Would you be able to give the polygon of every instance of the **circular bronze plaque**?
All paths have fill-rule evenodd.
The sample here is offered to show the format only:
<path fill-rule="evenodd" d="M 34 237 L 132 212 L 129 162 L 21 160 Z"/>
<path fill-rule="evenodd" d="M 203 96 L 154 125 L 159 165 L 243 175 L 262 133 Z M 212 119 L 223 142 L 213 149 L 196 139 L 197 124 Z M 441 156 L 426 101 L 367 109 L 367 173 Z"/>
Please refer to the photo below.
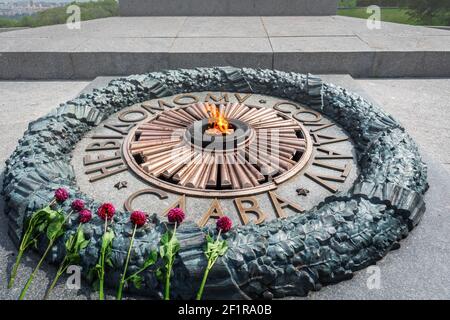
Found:
<path fill-rule="evenodd" d="M 198 196 L 227 197 L 249 195 L 275 189 L 276 185 L 293 176 L 306 166 L 312 154 L 312 140 L 307 131 L 301 123 L 282 113 L 271 108 L 236 103 L 216 104 L 220 114 L 232 127 L 227 134 L 212 136 L 207 133 L 209 103 L 198 103 L 190 105 L 166 110 L 136 126 L 126 138 L 123 152 L 127 163 L 136 174 L 151 183 L 167 190 Z"/>
<path fill-rule="evenodd" d="M 189 214 L 187 218 L 203 226 L 221 213 L 228 214 L 238 224 L 257 223 L 302 212 L 311 208 L 328 196 L 349 189 L 358 174 L 353 144 L 345 130 L 328 118 L 308 107 L 292 101 L 258 94 L 241 94 L 230 92 L 194 92 L 150 100 L 132 105 L 112 115 L 77 144 L 72 161 L 81 190 L 99 200 L 109 201 L 128 210 L 139 209 L 164 215 L 172 206 L 182 206 Z M 216 135 L 209 134 L 212 124 L 211 107 L 229 123 L 229 131 Z"/>

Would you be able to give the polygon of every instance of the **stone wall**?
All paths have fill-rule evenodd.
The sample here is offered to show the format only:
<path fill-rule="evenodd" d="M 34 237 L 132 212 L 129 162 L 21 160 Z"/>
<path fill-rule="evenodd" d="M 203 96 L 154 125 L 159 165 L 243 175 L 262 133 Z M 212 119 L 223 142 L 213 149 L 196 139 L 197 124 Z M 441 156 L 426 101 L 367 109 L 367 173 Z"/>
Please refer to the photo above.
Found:
<path fill-rule="evenodd" d="M 337 10 L 337 6 L 338 0 L 120 0 L 119 5 L 120 15 L 123 16 L 312 16 L 335 15 Z"/>

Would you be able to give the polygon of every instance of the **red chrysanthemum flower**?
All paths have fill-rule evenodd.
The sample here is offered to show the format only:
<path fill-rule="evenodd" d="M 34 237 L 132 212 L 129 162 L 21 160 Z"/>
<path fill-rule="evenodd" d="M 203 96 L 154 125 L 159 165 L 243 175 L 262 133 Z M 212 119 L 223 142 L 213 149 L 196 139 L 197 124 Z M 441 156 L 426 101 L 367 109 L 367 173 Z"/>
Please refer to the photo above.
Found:
<path fill-rule="evenodd" d="M 80 199 L 76 199 L 72 202 L 71 206 L 72 210 L 79 212 L 83 210 L 85 206 L 85 202 L 82 200 Z"/>
<path fill-rule="evenodd" d="M 109 203 L 104 203 L 98 208 L 97 213 L 100 218 L 104 220 L 107 218 L 109 220 L 111 220 L 113 217 L 115 213 L 115 208 L 113 204 Z"/>
<path fill-rule="evenodd" d="M 232 227 L 232 221 L 229 217 L 225 216 L 222 216 L 224 217 L 219 218 L 216 223 L 216 227 L 219 232 L 219 230 L 223 233 L 225 233 L 229 231 Z"/>
<path fill-rule="evenodd" d="M 168 213 L 168 221 L 172 223 L 174 223 L 181 224 L 184 219 L 185 219 L 185 215 L 184 211 L 180 208 L 172 208 Z"/>
<path fill-rule="evenodd" d="M 132 212 L 130 217 L 130 221 L 138 227 L 142 227 L 146 223 L 147 219 L 147 214 L 141 211 L 135 211 L 133 212 Z"/>
<path fill-rule="evenodd" d="M 55 191 L 54 196 L 54 198 L 58 201 L 56 202 L 62 203 L 68 199 L 69 197 L 69 192 L 64 188 L 59 188 Z"/>
<path fill-rule="evenodd" d="M 86 209 L 84 209 L 79 212 L 79 220 L 81 223 L 85 223 L 89 222 L 92 218 L 92 214 L 90 210 Z"/>

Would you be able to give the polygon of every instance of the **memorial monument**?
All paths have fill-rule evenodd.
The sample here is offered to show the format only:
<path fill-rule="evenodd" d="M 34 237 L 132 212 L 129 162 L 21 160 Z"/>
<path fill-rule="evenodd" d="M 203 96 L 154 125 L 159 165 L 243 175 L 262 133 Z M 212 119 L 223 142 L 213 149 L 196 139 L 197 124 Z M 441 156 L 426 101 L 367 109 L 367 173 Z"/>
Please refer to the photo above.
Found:
<path fill-rule="evenodd" d="M 11 235 L 18 242 L 21 237 L 24 218 L 50 201 L 54 189 L 64 187 L 92 208 L 98 208 L 101 202 L 109 201 L 123 210 L 115 214 L 111 228 L 115 235 L 106 283 L 113 288 L 117 282 L 126 254 L 130 232 L 129 213 L 138 209 L 152 214 L 148 226 L 137 234 L 129 269 L 138 270 L 149 252 L 157 250 L 165 227 L 165 215 L 172 207 L 185 211 L 187 221 L 177 229 L 181 249 L 175 260 L 171 297 L 188 299 L 194 296 L 206 263 L 204 255 L 205 235 L 212 232 L 214 220 L 227 214 L 236 225 L 225 237 L 230 248 L 211 271 L 205 290 L 205 298 L 268 298 L 307 294 L 311 290 L 318 290 L 322 285 L 348 279 L 352 273 L 379 260 L 399 243 L 419 221 L 425 210 L 423 195 L 427 189 L 426 170 L 413 141 L 394 119 L 357 95 L 312 76 L 274 71 L 224 67 L 168 71 L 133 76 L 112 81 L 108 87 L 67 102 L 50 114 L 32 123 L 8 163 L 4 183 L 8 213 L 11 223 Z M 95 266 L 100 251 L 103 222 L 97 217 L 85 227 L 90 244 L 80 252 L 82 269 L 89 270 Z M 141 287 L 130 290 L 155 298 L 162 297 L 162 285 L 155 270 L 147 270 Z M 210 135 L 207 124 L 215 107 L 229 124 L 225 135 Z M 51 261 L 61 261 L 64 251 L 64 242 L 78 225 L 77 218 L 68 220 L 68 229 L 51 254 Z"/>
<path fill-rule="evenodd" d="M 79 250 L 79 263 L 87 280 L 92 280 L 88 271 L 99 269 L 100 260 L 107 273 L 100 273 L 108 288 L 115 289 L 123 276 L 123 265 L 133 273 L 148 267 L 147 258 L 155 251 L 162 261 L 168 255 L 161 248 L 168 227 L 167 216 L 174 208 L 186 214 L 185 221 L 175 228 L 179 244 L 173 263 L 173 273 L 169 272 L 172 299 L 194 299 L 208 261 L 204 252 L 211 235 L 217 235 L 215 224 L 218 218 L 229 217 L 234 227 L 221 237 L 229 244 L 210 271 L 203 296 L 208 299 L 266 299 L 305 295 L 326 285 L 351 278 L 354 272 L 375 263 L 397 246 L 419 222 L 425 211 L 423 196 L 427 190 L 427 171 L 414 142 L 394 118 L 360 96 L 311 74 L 289 73 L 276 70 L 223 66 L 207 68 L 163 70 L 114 79 L 107 85 L 62 104 L 47 115 L 32 122 L 7 163 L 3 185 L 11 239 L 19 246 L 31 215 L 52 201 L 54 189 L 63 188 L 98 214 L 84 226 L 83 239 L 89 241 Z M 246 16 L 255 15 L 330 15 L 336 13 L 337 0 L 242 0 L 238 1 L 192 0 L 120 0 L 120 12 L 122 16 L 206 15 Z M 161 276 L 158 262 L 141 273 L 140 283 L 128 284 L 124 291 L 158 299 L 167 296 L 167 284 Z M 48 258 L 53 264 L 64 260 L 68 242 L 79 229 L 79 217 L 69 216 L 63 233 L 50 247 Z M 136 211 L 148 213 L 145 226 L 136 232 L 129 223 L 130 213 Z M 104 236 L 108 231 L 114 235 L 110 242 L 108 264 L 104 265 Z M 39 253 L 46 252 L 47 240 L 44 233 L 36 241 Z M 117 208 L 107 229 L 108 213 L 103 204 Z M 74 210 L 70 203 L 61 203 L 61 209 L 67 213 Z M 133 251 L 129 249 L 131 233 L 134 241 Z"/>

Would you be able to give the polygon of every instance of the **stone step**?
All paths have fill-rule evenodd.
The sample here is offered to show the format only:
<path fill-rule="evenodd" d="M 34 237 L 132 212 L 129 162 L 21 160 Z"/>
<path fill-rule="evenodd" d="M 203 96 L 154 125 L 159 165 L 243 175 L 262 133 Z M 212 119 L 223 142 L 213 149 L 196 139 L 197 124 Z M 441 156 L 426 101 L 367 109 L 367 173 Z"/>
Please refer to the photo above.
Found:
<path fill-rule="evenodd" d="M 83 22 L 79 30 L 68 29 L 65 24 L 0 33 L 0 79 L 92 79 L 100 75 L 119 76 L 171 68 L 184 68 L 231 65 L 241 67 L 271 68 L 298 72 L 350 74 L 354 77 L 450 77 L 450 31 L 389 23 L 383 23 L 380 30 L 368 30 L 365 20 L 338 16 L 310 17 L 278 17 L 116 17 Z"/>

